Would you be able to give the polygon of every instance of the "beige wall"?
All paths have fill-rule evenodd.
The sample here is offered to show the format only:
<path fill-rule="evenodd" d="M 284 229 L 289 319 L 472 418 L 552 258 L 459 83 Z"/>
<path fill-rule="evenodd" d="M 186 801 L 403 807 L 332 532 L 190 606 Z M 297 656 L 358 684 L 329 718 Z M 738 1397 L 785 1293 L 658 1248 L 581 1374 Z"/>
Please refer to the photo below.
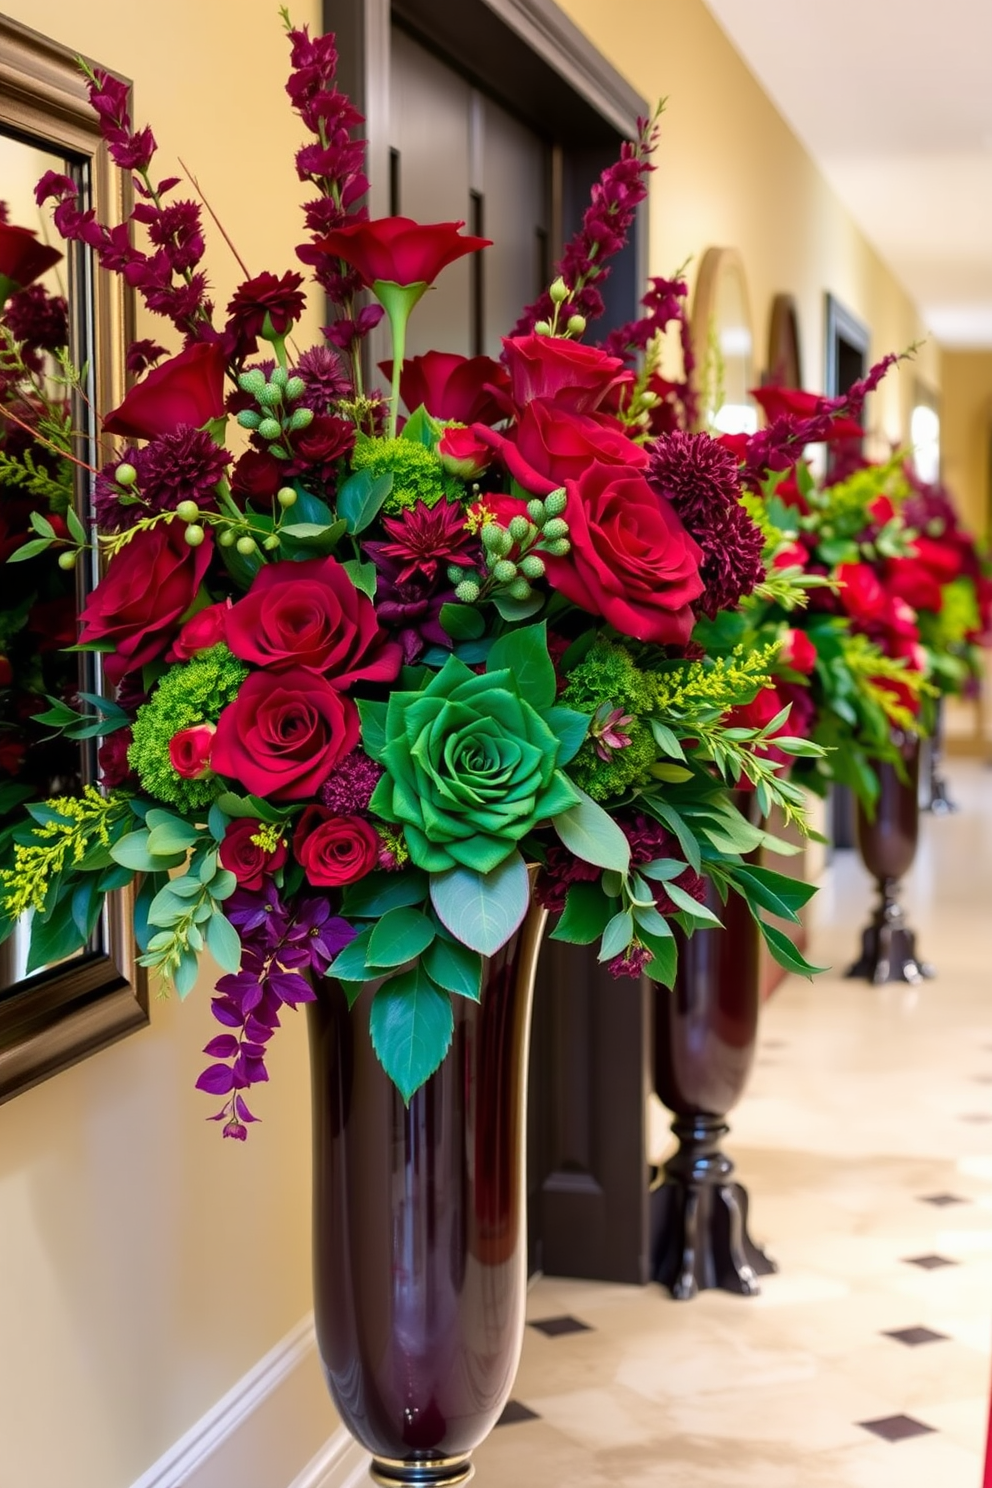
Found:
<path fill-rule="evenodd" d="M 926 333 L 907 295 L 871 249 L 804 150 L 699 0 L 563 0 L 558 3 L 647 99 L 667 98 L 651 201 L 651 272 L 668 274 L 692 256 L 691 276 L 708 246 L 735 246 L 741 253 L 747 275 L 759 363 L 765 363 L 771 298 L 778 292 L 792 293 L 798 301 L 805 385 L 819 391 L 823 384 L 824 293 L 828 290 L 871 327 L 871 358 L 904 349 Z M 890 374 L 874 402 L 871 421 L 880 438 L 897 441 L 907 438 L 914 376 L 940 387 L 940 353 L 932 341 L 921 348 L 914 367 Z"/>
<path fill-rule="evenodd" d="M 222 1141 L 218 1127 L 205 1123 L 213 1103 L 191 1088 L 204 1061 L 199 1051 L 213 1032 L 206 978 L 184 1006 L 155 1002 L 150 1027 L 0 1108 L 0 1488 L 126 1488 L 306 1314 L 310 1306 L 308 1085 L 303 1017 L 289 1014 L 273 1045 L 271 1080 L 255 1104 L 263 1119 L 244 1146 Z M 301 233 L 293 155 L 302 135 L 283 92 L 288 53 L 273 0 L 174 0 L 166 7 L 108 0 L 4 0 L 6 13 L 135 79 L 139 119 L 151 122 L 159 140 L 161 174 L 172 174 L 181 154 L 252 270 L 290 268 Z M 211 270 L 219 303 L 226 303 L 238 275 L 233 259 L 208 223 Z M 319 24 L 318 0 L 291 0 L 294 19 Z M 148 319 L 138 330 L 161 338 L 163 323 Z M 327 1435 L 335 1426 L 327 1404 Z M 314 1448 L 306 1442 L 299 1467 Z"/>
<path fill-rule="evenodd" d="M 944 352 L 941 407 L 943 463 L 943 476 L 957 500 L 963 519 L 977 534 L 992 538 L 989 527 L 990 485 L 990 440 L 992 436 L 992 351 Z"/>

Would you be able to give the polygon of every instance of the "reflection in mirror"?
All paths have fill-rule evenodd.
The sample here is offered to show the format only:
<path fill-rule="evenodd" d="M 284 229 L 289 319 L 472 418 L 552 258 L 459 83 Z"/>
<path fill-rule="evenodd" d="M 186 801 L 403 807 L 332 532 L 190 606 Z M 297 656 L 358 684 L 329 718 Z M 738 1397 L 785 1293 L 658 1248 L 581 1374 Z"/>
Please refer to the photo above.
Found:
<path fill-rule="evenodd" d="M 754 432 L 757 428 L 757 408 L 749 393 L 755 382 L 752 323 L 743 265 L 735 249 L 710 247 L 703 256 L 694 296 L 692 316 L 694 351 L 700 377 L 699 396 L 700 420 L 703 427 L 726 433 Z"/>
<path fill-rule="evenodd" d="M 0 559 L 3 583 L 0 607 L 0 833 L 6 846 L 23 802 L 80 793 L 84 761 L 79 747 L 36 720 L 57 699 L 70 702 L 81 686 L 79 659 L 61 648 L 74 643 L 75 572 L 60 567 L 56 550 L 34 551 L 40 536 L 35 511 L 59 533 L 75 498 L 74 464 L 59 448 L 68 443 L 74 413 L 64 374 L 69 358 L 67 262 L 61 248 L 49 243 L 50 225 L 34 202 L 34 183 L 48 170 L 65 172 L 65 160 L 22 140 L 0 136 Z M 29 955 L 30 911 L 18 917 L 12 933 L 0 949 L 0 994 L 50 963 Z"/>

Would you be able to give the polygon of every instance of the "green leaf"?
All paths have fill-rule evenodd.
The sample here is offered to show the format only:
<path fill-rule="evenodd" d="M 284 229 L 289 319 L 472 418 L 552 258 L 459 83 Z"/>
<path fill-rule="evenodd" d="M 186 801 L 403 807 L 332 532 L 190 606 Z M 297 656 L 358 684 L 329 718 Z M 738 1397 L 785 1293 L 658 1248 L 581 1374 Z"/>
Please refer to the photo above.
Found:
<path fill-rule="evenodd" d="M 371 598 L 375 597 L 377 585 L 377 571 L 374 563 L 364 563 L 354 559 L 344 561 L 342 565 L 356 589 Z"/>
<path fill-rule="evenodd" d="M 156 810 L 148 813 L 146 821 L 151 829 L 148 838 L 148 851 L 153 857 L 158 858 L 185 852 L 199 841 L 201 835 L 196 828 L 178 818 L 171 816 L 167 813 Z"/>
<path fill-rule="evenodd" d="M 376 967 L 394 967 L 417 958 L 435 937 L 435 929 L 430 919 L 416 908 L 400 907 L 389 911 L 378 920 L 372 929 L 366 955 L 369 965 Z"/>
<path fill-rule="evenodd" d="M 689 865 L 698 873 L 701 868 L 701 854 L 698 842 L 678 811 L 665 802 L 652 798 L 652 811 L 675 835 Z"/>
<path fill-rule="evenodd" d="M 440 921 L 459 941 L 484 955 L 492 955 L 508 940 L 524 919 L 530 902 L 530 889 L 527 868 L 519 852 L 513 852 L 499 867 L 484 875 L 461 866 L 430 878 L 430 899 Z"/>
<path fill-rule="evenodd" d="M 519 600 L 511 597 L 507 594 L 498 592 L 492 596 L 492 602 L 502 618 L 511 623 L 518 623 L 529 618 L 538 612 L 544 606 L 544 596 L 535 590 L 528 598 Z"/>
<path fill-rule="evenodd" d="M 665 756 L 678 760 L 685 761 L 685 755 L 681 744 L 674 732 L 657 719 L 652 717 L 648 721 L 654 739 L 659 748 Z"/>
<path fill-rule="evenodd" d="M 219 870 L 211 878 L 207 886 L 208 892 L 211 898 L 216 901 L 223 901 L 232 895 L 237 887 L 237 880 L 234 874 L 227 870 Z"/>
<path fill-rule="evenodd" d="M 731 868 L 728 874 L 751 906 L 759 906 L 780 917 L 796 922 L 800 919 L 797 912 L 816 894 L 816 887 L 794 878 L 754 865 L 749 864 Z"/>
<path fill-rule="evenodd" d="M 77 545 L 82 546 L 87 542 L 87 533 L 74 508 L 70 504 L 65 513 L 68 531 L 73 540 Z"/>
<path fill-rule="evenodd" d="M 199 969 L 196 955 L 189 951 L 184 951 L 173 975 L 173 981 L 177 994 L 183 1001 L 195 987 Z"/>
<path fill-rule="evenodd" d="M 166 873 L 152 872 L 145 877 L 136 897 L 133 918 L 133 924 L 136 943 L 143 953 L 149 949 L 151 930 L 148 916 L 151 904 L 168 881 Z"/>
<path fill-rule="evenodd" d="M 722 924 L 717 915 L 705 905 L 693 898 L 689 893 L 673 882 L 668 882 L 666 886 L 666 891 L 669 897 L 678 908 L 691 915 L 695 920 L 722 928 Z"/>
<path fill-rule="evenodd" d="M 540 712 L 554 705 L 556 690 L 556 674 L 547 649 L 546 624 L 542 623 L 509 631 L 495 641 L 489 653 L 486 666 L 488 673 L 504 669 L 510 669 L 519 695 Z"/>
<path fill-rule="evenodd" d="M 552 818 L 552 825 L 563 843 L 574 855 L 591 864 L 626 874 L 629 867 L 630 849 L 626 837 L 609 815 L 587 795 L 576 787 L 580 796 L 579 804 Z"/>
<path fill-rule="evenodd" d="M 360 719 L 362 743 L 365 751 L 373 760 L 379 760 L 386 741 L 385 729 L 387 706 L 385 702 L 356 699 Z"/>
<path fill-rule="evenodd" d="M 223 971 L 234 974 L 240 969 L 242 954 L 241 942 L 237 930 L 218 909 L 212 916 L 207 925 L 206 942 L 208 950 Z"/>
<path fill-rule="evenodd" d="M 559 740 L 558 766 L 563 766 L 572 760 L 585 740 L 591 720 L 590 716 L 562 706 L 553 706 L 543 711 L 544 721 Z"/>
<path fill-rule="evenodd" d="M 448 636 L 455 640 L 477 640 L 484 634 L 485 622 L 480 612 L 471 605 L 449 602 L 442 605 L 439 615 L 440 624 Z"/>
<path fill-rule="evenodd" d="M 57 903 L 52 913 L 47 919 L 37 914 L 32 919 L 29 951 L 25 970 L 28 975 L 64 959 L 82 948 L 88 938 L 80 932 L 72 914 L 73 904 L 72 896 L 68 896 Z"/>
<path fill-rule="evenodd" d="M 331 964 L 326 975 L 344 982 L 354 982 L 363 983 L 374 978 L 366 963 L 366 953 L 372 929 L 364 930 L 342 950 Z"/>
<path fill-rule="evenodd" d="M 374 479 L 369 470 L 361 470 L 349 477 L 339 489 L 336 500 L 337 513 L 345 522 L 349 533 L 356 535 L 365 530 L 376 517 L 392 488 L 393 477 L 390 471 Z"/>
<path fill-rule="evenodd" d="M 125 835 L 109 849 L 114 861 L 133 871 L 150 872 L 168 866 L 149 852 L 148 847 L 149 832 L 143 829 Z M 183 859 L 176 857 L 176 865 Z"/>
<path fill-rule="evenodd" d="M 50 521 L 37 511 L 30 512 L 30 523 L 33 530 L 43 537 L 50 539 L 54 539 L 56 535 L 55 530 Z"/>
<path fill-rule="evenodd" d="M 344 889 L 341 912 L 347 918 L 378 917 L 395 908 L 422 904 L 428 895 L 428 877 L 418 870 L 409 868 L 401 872 L 374 872 Z"/>
<path fill-rule="evenodd" d="M 51 545 L 53 539 L 45 538 L 39 538 L 25 543 L 12 553 L 6 561 L 11 564 L 28 560 L 46 551 Z M 41 965 L 48 964 L 41 961 Z"/>
<path fill-rule="evenodd" d="M 821 973 L 829 969 L 810 964 L 785 933 L 778 928 L 760 919 L 758 923 L 765 940 L 775 960 L 787 970 L 811 979 L 816 974 Z"/>
<path fill-rule="evenodd" d="M 424 969 L 437 985 L 451 993 L 479 1001 L 481 997 L 482 961 L 479 953 L 457 942 L 436 937 L 424 952 L 422 960 Z"/>
<path fill-rule="evenodd" d="M 604 930 L 600 949 L 597 956 L 598 962 L 607 962 L 623 952 L 629 946 L 634 934 L 633 915 L 628 911 L 622 911 L 611 918 Z"/>
<path fill-rule="evenodd" d="M 232 792 L 225 792 L 216 798 L 214 805 L 229 817 L 236 818 L 256 818 L 269 824 L 276 825 L 284 823 L 289 813 L 287 809 L 282 809 L 254 795 L 242 797 Z"/>
<path fill-rule="evenodd" d="M 331 520 L 329 510 L 327 520 L 298 520 L 279 527 L 280 547 L 280 556 L 292 561 L 306 560 L 316 555 L 327 555 L 334 551 L 347 529 L 344 521 Z M 292 510 L 297 513 L 298 507 Z"/>
<path fill-rule="evenodd" d="M 688 866 L 685 861 L 670 859 L 658 859 L 639 865 L 638 871 L 646 877 L 655 881 L 666 883 L 678 877 L 687 870 Z"/>
<path fill-rule="evenodd" d="M 644 968 L 644 974 L 669 988 L 673 986 L 677 968 L 678 949 L 674 938 L 660 938 L 643 929 L 639 933 L 639 937 L 643 943 L 652 953 L 652 959 Z"/>
<path fill-rule="evenodd" d="M 667 939 L 673 936 L 673 932 L 665 917 L 654 907 L 645 907 L 639 906 L 634 909 L 633 914 L 639 933 L 646 931 L 660 939 Z"/>
<path fill-rule="evenodd" d="M 575 944 L 590 944 L 599 938 L 615 911 L 615 902 L 608 898 L 596 883 L 578 882 L 570 885 L 567 891 L 565 908 L 549 938 Z"/>
<path fill-rule="evenodd" d="M 442 425 L 429 414 L 423 404 L 410 414 L 405 423 L 400 437 L 421 444 L 432 451 L 436 449 L 442 433 Z"/>
<path fill-rule="evenodd" d="M 373 1047 L 383 1067 L 407 1103 L 441 1063 L 450 1045 L 453 1028 L 453 1014 L 449 995 L 436 987 L 422 967 L 418 966 L 389 979 L 377 990 L 371 1007 L 370 1030 Z"/>

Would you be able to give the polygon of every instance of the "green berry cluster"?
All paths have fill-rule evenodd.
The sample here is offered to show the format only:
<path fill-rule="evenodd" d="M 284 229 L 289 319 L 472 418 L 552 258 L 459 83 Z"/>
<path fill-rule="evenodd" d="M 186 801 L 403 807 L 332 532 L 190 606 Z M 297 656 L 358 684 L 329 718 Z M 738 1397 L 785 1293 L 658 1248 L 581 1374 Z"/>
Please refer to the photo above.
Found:
<path fill-rule="evenodd" d="M 552 283 L 548 291 L 553 307 L 553 317 L 550 321 L 542 319 L 536 322 L 534 328 L 535 334 L 544 336 L 579 337 L 585 332 L 587 323 L 585 317 L 575 312 L 567 317 L 564 329 L 560 329 L 560 321 L 568 302 L 572 297 L 573 292 L 559 275 Z"/>
<path fill-rule="evenodd" d="M 293 434 L 305 429 L 313 422 L 314 412 L 306 407 L 293 407 L 306 390 L 302 378 L 290 375 L 284 367 L 276 366 L 268 379 L 260 368 L 253 368 L 241 374 L 238 379 L 239 388 L 255 400 L 258 409 L 241 410 L 236 419 L 240 426 L 254 433 L 269 444 L 271 453 L 278 459 L 290 459 L 289 445 Z"/>
<path fill-rule="evenodd" d="M 565 490 L 556 490 L 543 499 L 535 498 L 527 502 L 527 515 L 517 514 L 505 528 L 495 521 L 486 522 L 480 533 L 487 576 L 481 580 L 475 572 L 452 565 L 448 570 L 449 580 L 454 584 L 457 600 L 469 604 L 498 591 L 515 600 L 526 600 L 532 592 L 532 583 L 545 576 L 546 566 L 542 554 L 558 557 L 566 555 L 570 550 L 569 527 L 563 516 L 567 500 Z"/>

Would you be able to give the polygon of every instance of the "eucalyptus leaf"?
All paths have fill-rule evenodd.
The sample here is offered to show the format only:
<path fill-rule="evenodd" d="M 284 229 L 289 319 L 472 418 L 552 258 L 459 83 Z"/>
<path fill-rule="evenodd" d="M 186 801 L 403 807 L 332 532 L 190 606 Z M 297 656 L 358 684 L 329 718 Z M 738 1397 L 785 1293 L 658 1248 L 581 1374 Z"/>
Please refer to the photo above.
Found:
<path fill-rule="evenodd" d="M 241 968 L 242 946 L 237 930 L 219 909 L 211 917 L 207 924 L 206 943 L 211 955 L 224 972 L 235 973 Z"/>
<path fill-rule="evenodd" d="M 530 902 L 530 888 L 526 864 L 517 851 L 487 875 L 460 866 L 430 878 L 431 902 L 440 921 L 462 943 L 484 955 L 492 955 L 508 940 L 524 919 Z"/>

